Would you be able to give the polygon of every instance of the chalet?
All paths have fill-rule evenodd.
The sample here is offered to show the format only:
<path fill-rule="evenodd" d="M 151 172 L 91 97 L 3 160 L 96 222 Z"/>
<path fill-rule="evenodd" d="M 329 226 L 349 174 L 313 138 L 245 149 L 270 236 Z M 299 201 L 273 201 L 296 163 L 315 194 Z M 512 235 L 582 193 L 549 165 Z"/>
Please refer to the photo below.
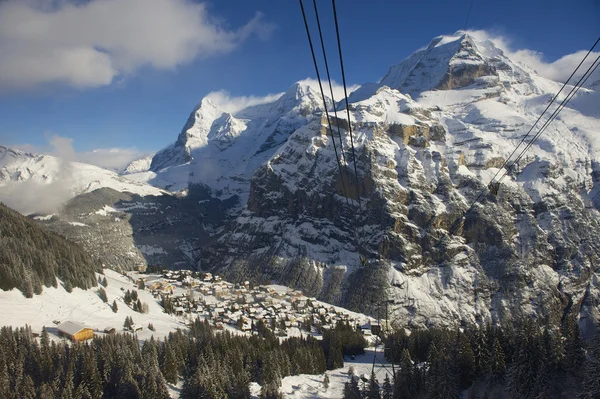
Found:
<path fill-rule="evenodd" d="M 174 311 L 176 315 L 181 316 L 183 315 L 185 311 L 183 307 L 181 306 L 177 306 L 179 307 L 175 307 Z"/>
<path fill-rule="evenodd" d="M 108 326 L 110 327 L 105 327 L 103 331 L 104 333 L 109 334 L 115 334 L 116 330 L 115 328 Z"/>
<path fill-rule="evenodd" d="M 132 325 L 131 325 L 130 329 L 133 333 L 134 332 L 138 331 L 143 330 L 143 326 L 135 324 L 134 324 Z"/>
<path fill-rule="evenodd" d="M 62 323 L 57 327 L 59 335 L 64 336 L 75 342 L 78 342 L 93 338 L 94 334 L 93 329 L 71 321 L 67 321 Z"/>

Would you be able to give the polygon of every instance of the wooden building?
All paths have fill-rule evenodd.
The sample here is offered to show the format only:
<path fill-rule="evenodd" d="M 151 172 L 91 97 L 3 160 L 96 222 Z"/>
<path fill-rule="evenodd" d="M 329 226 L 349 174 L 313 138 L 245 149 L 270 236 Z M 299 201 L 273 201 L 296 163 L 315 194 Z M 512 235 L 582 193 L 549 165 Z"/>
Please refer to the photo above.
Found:
<path fill-rule="evenodd" d="M 60 335 L 68 338 L 75 342 L 83 341 L 89 339 L 93 338 L 94 334 L 93 329 L 71 321 L 67 321 L 60 324 L 57 328 Z"/>

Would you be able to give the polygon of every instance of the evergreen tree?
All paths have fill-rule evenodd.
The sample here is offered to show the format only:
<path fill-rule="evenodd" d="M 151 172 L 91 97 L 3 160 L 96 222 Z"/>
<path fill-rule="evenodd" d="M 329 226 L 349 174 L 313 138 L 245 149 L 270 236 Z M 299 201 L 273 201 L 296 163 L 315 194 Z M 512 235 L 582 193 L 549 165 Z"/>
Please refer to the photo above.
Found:
<path fill-rule="evenodd" d="M 129 306 L 131 304 L 132 300 L 132 296 L 130 291 L 128 290 L 127 290 L 124 296 L 124 300 L 125 304 Z"/>
<path fill-rule="evenodd" d="M 164 348 L 165 351 L 163 364 L 161 366 L 161 371 L 164 377 L 167 382 L 172 384 L 176 384 L 178 380 L 178 369 L 177 362 L 175 356 L 171 347 L 167 342 Z"/>
<path fill-rule="evenodd" d="M 362 397 L 359 386 L 358 385 L 358 379 L 356 376 L 352 376 L 350 382 L 346 382 L 344 388 L 344 399 L 361 399 Z"/>
<path fill-rule="evenodd" d="M 512 397 L 529 398 L 534 398 L 534 388 L 536 384 L 539 360 L 538 346 L 533 325 L 530 321 L 526 321 L 518 332 L 516 342 L 517 350 L 512 363 L 507 372 L 507 391 Z"/>
<path fill-rule="evenodd" d="M 583 365 L 585 358 L 584 346 L 576 316 L 577 315 L 571 315 L 567 317 L 563 326 L 564 348 L 563 369 L 569 373 L 576 376 Z"/>
<path fill-rule="evenodd" d="M 455 351 L 456 364 L 459 371 L 459 389 L 467 389 L 472 383 L 474 379 L 476 362 L 475 361 L 475 356 L 468 338 L 465 334 L 458 332 L 457 335 L 457 339 Z"/>
<path fill-rule="evenodd" d="M 415 371 L 411 357 L 408 349 L 403 349 L 402 352 L 398 370 L 396 372 L 394 387 L 394 398 L 399 399 L 414 399 L 418 397 L 418 391 L 415 376 Z"/>
<path fill-rule="evenodd" d="M 454 368 L 448 356 L 445 352 L 439 353 L 436 344 L 432 343 L 431 345 L 429 359 L 428 357 L 429 370 L 427 374 L 427 399 L 457 399 L 459 395 L 456 376 L 454 372 Z"/>
<path fill-rule="evenodd" d="M 326 372 L 324 378 L 323 382 L 323 386 L 326 391 L 329 387 L 330 379 L 329 380 L 329 376 Z"/>
<path fill-rule="evenodd" d="M 19 398 L 24 399 L 36 399 L 36 392 L 35 388 L 34 383 L 30 375 L 25 375 L 23 379 L 23 382 L 19 388 Z"/>
<path fill-rule="evenodd" d="M 118 311 L 118 307 L 116 301 L 117 300 L 113 300 L 113 304 L 112 304 L 111 308 L 114 313 L 117 313 Z"/>
<path fill-rule="evenodd" d="M 39 389 L 38 396 L 39 399 L 54 399 L 56 396 L 50 385 L 47 383 L 43 383 Z M 8 393 L 6 396 L 1 396 L 8 398 Z"/>
<path fill-rule="evenodd" d="M 393 399 L 394 395 L 393 397 L 394 390 L 390 380 L 389 375 L 386 374 L 386 376 L 384 380 L 382 392 L 382 399 Z"/>
<path fill-rule="evenodd" d="M 106 303 L 108 300 L 106 292 L 102 287 L 100 287 L 97 292 L 98 295 L 101 300 Z"/>
<path fill-rule="evenodd" d="M 380 388 L 379 382 L 378 381 L 373 370 L 372 371 L 367 388 L 366 397 L 366 398 L 371 399 L 381 399 Z"/>
<path fill-rule="evenodd" d="M 505 357 L 503 349 L 497 337 L 496 339 L 495 337 L 492 349 L 491 360 L 491 369 L 490 382 L 494 385 L 503 383 L 505 378 L 506 368 Z"/>
<path fill-rule="evenodd" d="M 587 358 L 584 363 L 582 382 L 582 390 L 580 398 L 583 399 L 589 399 L 600 398 L 600 333 L 596 332 L 588 349 Z"/>

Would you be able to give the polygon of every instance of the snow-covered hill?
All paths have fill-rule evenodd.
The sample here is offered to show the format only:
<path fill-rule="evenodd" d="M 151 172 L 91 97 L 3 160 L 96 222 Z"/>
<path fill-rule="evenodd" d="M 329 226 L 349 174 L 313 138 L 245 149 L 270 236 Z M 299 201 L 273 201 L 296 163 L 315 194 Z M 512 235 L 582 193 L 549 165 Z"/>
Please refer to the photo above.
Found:
<path fill-rule="evenodd" d="M 140 195 L 162 195 L 165 191 L 147 184 L 134 182 L 115 173 L 99 167 L 79 162 L 67 162 L 53 156 L 35 154 L 0 146 L 0 183 L 2 200 L 16 209 L 26 213 L 47 210 L 54 210 L 64 202 L 80 194 L 89 192 L 102 187 L 108 187 L 123 192 L 129 192 Z"/>

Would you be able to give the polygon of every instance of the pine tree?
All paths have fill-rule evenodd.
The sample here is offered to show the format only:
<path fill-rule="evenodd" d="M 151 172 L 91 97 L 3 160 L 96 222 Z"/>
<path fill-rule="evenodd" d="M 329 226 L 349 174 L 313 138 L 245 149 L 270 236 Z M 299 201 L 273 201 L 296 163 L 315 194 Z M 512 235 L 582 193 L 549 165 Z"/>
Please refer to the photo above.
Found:
<path fill-rule="evenodd" d="M 117 313 L 118 311 L 118 307 L 116 301 L 117 300 L 113 300 L 113 304 L 112 304 L 111 308 L 114 313 Z"/>
<path fill-rule="evenodd" d="M 566 318 L 563 328 L 564 344 L 564 351 L 565 355 L 563 359 L 563 369 L 569 373 L 576 375 L 581 368 L 585 360 L 584 346 L 576 316 L 577 315 L 571 315 Z"/>
<path fill-rule="evenodd" d="M 132 298 L 131 292 L 128 290 L 127 290 L 124 296 L 124 300 L 125 304 L 129 306 L 131 304 Z"/>
<path fill-rule="evenodd" d="M 329 387 L 330 379 L 329 380 L 329 375 L 326 373 L 325 373 L 323 382 L 323 386 L 326 391 Z"/>
<path fill-rule="evenodd" d="M 104 289 L 105 288 L 100 287 L 97 292 L 98 295 L 101 300 L 106 303 L 108 300 L 106 292 Z"/>
<path fill-rule="evenodd" d="M 40 387 L 39 389 L 38 398 L 41 399 L 54 399 L 56 396 L 50 385 L 47 383 L 43 383 Z M 1 397 L 8 397 L 8 395 L 4 396 Z"/>
<path fill-rule="evenodd" d="M 178 368 L 176 359 L 170 344 L 166 343 L 164 349 L 165 351 L 163 364 L 161 366 L 161 371 L 167 382 L 172 384 L 176 384 L 178 380 Z"/>
<path fill-rule="evenodd" d="M 533 390 L 535 386 L 537 378 L 537 367 L 539 363 L 537 339 L 533 325 L 530 321 L 524 321 L 523 326 L 518 330 L 516 342 L 517 348 L 512 363 L 507 372 L 507 391 L 512 397 L 533 398 Z"/>
<path fill-rule="evenodd" d="M 446 352 L 438 352 L 436 344 L 432 342 L 428 359 L 429 369 L 427 376 L 427 398 L 432 399 L 457 399 L 459 395 L 456 376 L 454 372 L 454 368 Z"/>
<path fill-rule="evenodd" d="M 25 375 L 23 379 L 23 382 L 19 388 L 19 398 L 24 399 L 36 399 L 36 393 L 34 383 L 30 375 Z"/>
<path fill-rule="evenodd" d="M 352 376 L 350 382 L 346 382 L 344 388 L 344 399 L 361 399 L 362 396 L 358 384 L 358 379 L 356 376 Z"/>
<path fill-rule="evenodd" d="M 70 280 L 67 280 L 63 285 L 64 289 L 69 293 L 71 293 L 73 290 L 73 285 Z"/>
<path fill-rule="evenodd" d="M 600 398 L 600 333 L 596 332 L 588 349 L 587 358 L 584 363 L 582 382 L 582 386 L 581 399 L 591 399 Z"/>
<path fill-rule="evenodd" d="M 497 337 L 494 340 L 491 357 L 491 369 L 490 382 L 494 385 L 503 383 L 505 378 L 506 368 L 505 357 L 503 349 Z"/>
<path fill-rule="evenodd" d="M 372 371 L 367 388 L 366 397 L 366 398 L 371 399 L 381 399 L 380 390 L 380 386 L 378 381 L 373 370 Z"/>
<path fill-rule="evenodd" d="M 460 389 L 466 389 L 472 384 L 475 374 L 475 356 L 471 347 L 471 344 L 465 334 L 459 332 L 457 333 L 456 356 L 457 369 L 459 370 L 459 385 Z"/>
<path fill-rule="evenodd" d="M 398 370 L 396 373 L 394 387 L 394 398 L 401 399 L 414 399 L 418 397 L 417 385 L 415 377 L 415 371 L 411 357 L 408 349 L 403 349 L 402 352 Z"/>
<path fill-rule="evenodd" d="M 382 399 L 393 399 L 393 396 L 394 390 L 390 380 L 389 375 L 386 374 L 386 376 L 384 380 L 382 392 Z"/>

